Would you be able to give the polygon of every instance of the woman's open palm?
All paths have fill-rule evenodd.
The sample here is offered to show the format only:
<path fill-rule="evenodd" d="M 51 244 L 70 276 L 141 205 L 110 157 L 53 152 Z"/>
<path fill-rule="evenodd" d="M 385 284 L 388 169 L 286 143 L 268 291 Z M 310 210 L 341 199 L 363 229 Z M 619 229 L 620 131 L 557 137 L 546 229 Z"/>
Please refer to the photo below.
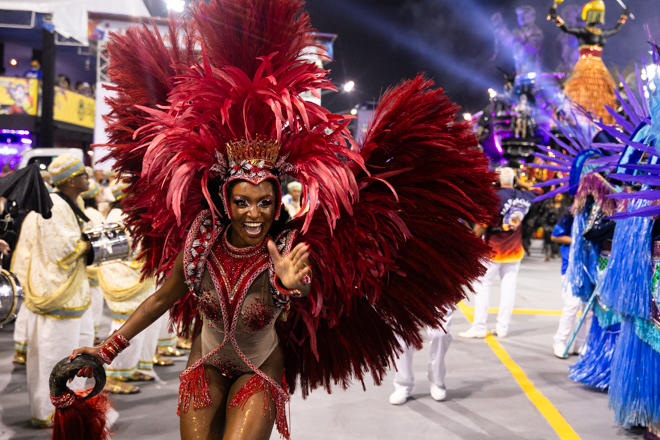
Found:
<path fill-rule="evenodd" d="M 287 256 L 282 257 L 273 241 L 269 239 L 267 247 L 274 264 L 274 270 L 283 287 L 290 290 L 299 290 L 304 288 L 303 278 L 307 275 L 311 275 L 311 270 L 309 266 L 309 246 L 304 243 L 298 244 Z"/>

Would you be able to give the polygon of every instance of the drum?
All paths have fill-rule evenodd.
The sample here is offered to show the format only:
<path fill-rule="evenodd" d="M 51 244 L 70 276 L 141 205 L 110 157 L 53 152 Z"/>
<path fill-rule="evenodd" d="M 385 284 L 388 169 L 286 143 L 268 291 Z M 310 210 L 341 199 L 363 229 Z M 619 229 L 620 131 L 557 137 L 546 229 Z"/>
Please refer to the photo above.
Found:
<path fill-rule="evenodd" d="M 93 248 L 94 256 L 93 264 L 98 264 L 109 261 L 125 259 L 131 255 L 131 247 L 130 238 L 123 226 L 117 223 L 107 223 L 84 231 L 84 233 L 91 242 Z"/>
<path fill-rule="evenodd" d="M 14 320 L 23 300 L 23 292 L 20 283 L 14 274 L 4 269 L 0 273 L 0 327 Z"/>

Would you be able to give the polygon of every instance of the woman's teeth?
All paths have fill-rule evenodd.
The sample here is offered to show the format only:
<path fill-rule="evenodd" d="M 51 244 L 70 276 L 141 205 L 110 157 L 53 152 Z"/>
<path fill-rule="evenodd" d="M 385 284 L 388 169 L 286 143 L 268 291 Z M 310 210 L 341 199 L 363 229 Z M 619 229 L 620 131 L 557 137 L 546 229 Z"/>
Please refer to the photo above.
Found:
<path fill-rule="evenodd" d="M 256 237 L 260 236 L 262 231 L 263 223 L 244 223 L 244 227 L 248 236 L 252 237 Z"/>

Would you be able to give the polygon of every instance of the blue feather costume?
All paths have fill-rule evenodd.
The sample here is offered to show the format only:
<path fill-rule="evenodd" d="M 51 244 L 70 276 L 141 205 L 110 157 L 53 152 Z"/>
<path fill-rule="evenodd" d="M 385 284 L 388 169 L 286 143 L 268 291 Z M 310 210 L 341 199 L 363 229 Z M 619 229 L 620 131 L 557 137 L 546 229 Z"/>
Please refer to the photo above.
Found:
<path fill-rule="evenodd" d="M 633 104 L 646 110 L 647 118 L 641 118 L 633 137 L 621 140 L 627 145 L 616 173 L 612 177 L 631 184 L 641 185 L 641 190 L 628 194 L 620 194 L 618 198 L 630 199 L 630 208 L 624 213 L 617 214 L 617 230 L 621 227 L 621 235 L 627 237 L 626 249 L 622 249 L 620 267 L 614 273 L 603 297 L 608 306 L 622 317 L 621 335 L 614 351 L 611 370 L 611 381 L 608 398 L 616 423 L 626 428 L 639 425 L 648 427 L 649 433 L 660 434 L 660 321 L 658 283 L 660 276 L 660 246 L 658 234 L 654 232 L 652 216 L 660 215 L 660 192 L 656 189 L 660 184 L 660 160 L 658 130 L 660 123 L 660 80 L 657 76 L 653 81 L 655 87 L 648 87 L 650 94 L 648 104 L 644 103 L 640 106 L 632 93 L 627 94 Z M 640 85 L 644 83 L 638 78 Z"/>

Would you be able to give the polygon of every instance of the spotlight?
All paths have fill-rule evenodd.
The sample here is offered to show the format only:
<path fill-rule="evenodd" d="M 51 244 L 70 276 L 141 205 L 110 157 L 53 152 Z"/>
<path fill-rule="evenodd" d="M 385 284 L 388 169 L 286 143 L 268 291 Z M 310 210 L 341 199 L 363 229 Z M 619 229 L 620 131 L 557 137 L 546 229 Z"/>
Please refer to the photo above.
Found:
<path fill-rule="evenodd" d="M 470 113 L 463 113 L 463 117 L 465 121 L 471 121 L 473 117 L 472 116 Z"/>
<path fill-rule="evenodd" d="M 343 88 L 345 92 L 350 92 L 354 89 L 355 85 L 354 81 L 348 81 L 348 82 L 344 84 Z"/>
<path fill-rule="evenodd" d="M 489 88 L 488 91 L 489 95 L 491 99 L 497 97 L 497 91 L 492 88 Z"/>
<path fill-rule="evenodd" d="M 95 153 L 91 150 L 86 153 L 90 156 L 93 156 L 94 154 Z"/>
<path fill-rule="evenodd" d="M 356 116 L 358 112 L 357 109 L 353 108 L 355 109 L 351 109 L 350 114 L 355 116 L 355 114 Z"/>
<path fill-rule="evenodd" d="M 167 9 L 176 12 L 180 13 L 183 12 L 185 5 L 185 1 L 183 0 L 165 0 L 166 6 L 167 4 Z"/>
<path fill-rule="evenodd" d="M 11 59 L 10 61 L 10 65 L 12 66 L 16 66 L 18 65 L 18 61 L 15 59 Z"/>

